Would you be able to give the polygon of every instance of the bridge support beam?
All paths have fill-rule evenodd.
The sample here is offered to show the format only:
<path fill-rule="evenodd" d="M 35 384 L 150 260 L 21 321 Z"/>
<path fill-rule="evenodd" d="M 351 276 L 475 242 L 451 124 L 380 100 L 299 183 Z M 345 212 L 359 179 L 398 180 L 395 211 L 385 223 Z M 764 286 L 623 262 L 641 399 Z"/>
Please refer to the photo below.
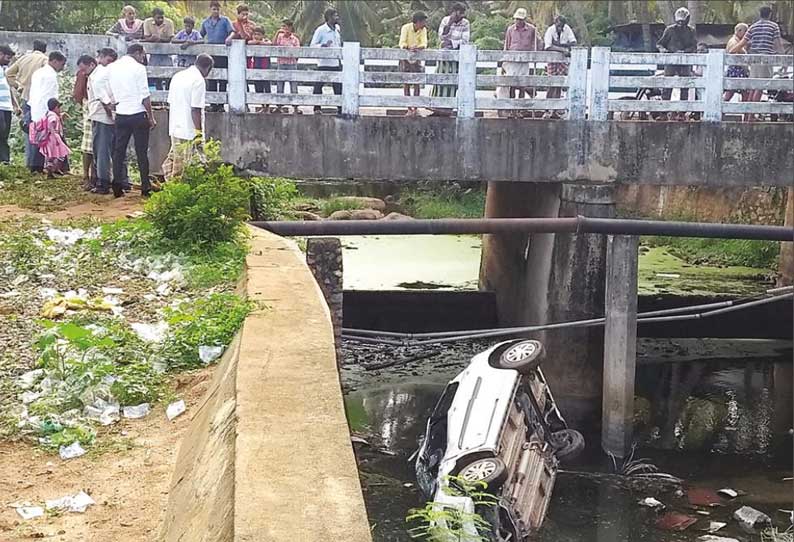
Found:
<path fill-rule="evenodd" d="M 484 235 L 480 277 L 480 289 L 495 291 L 500 322 L 505 325 L 540 324 L 603 317 L 606 250 L 606 237 L 586 234 L 538 234 L 530 236 L 517 234 L 508 236 Z M 543 370 L 573 427 L 589 424 L 599 425 L 601 412 L 603 331 L 599 328 L 575 328 L 562 330 L 549 330 L 536 335 L 547 347 L 547 360 Z M 487 186 L 486 217 L 571 217 L 581 214 L 589 217 L 610 218 L 615 217 L 614 188 L 608 185 L 559 185 L 523 183 L 492 183 Z"/>

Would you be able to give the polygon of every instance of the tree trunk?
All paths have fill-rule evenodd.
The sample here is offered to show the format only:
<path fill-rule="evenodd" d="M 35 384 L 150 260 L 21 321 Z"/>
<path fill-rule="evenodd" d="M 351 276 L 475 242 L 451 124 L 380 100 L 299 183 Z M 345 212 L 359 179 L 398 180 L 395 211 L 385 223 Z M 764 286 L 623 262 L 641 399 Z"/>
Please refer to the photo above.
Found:
<path fill-rule="evenodd" d="M 697 25 L 702 22 L 702 15 L 703 17 L 701 1 L 699 0 L 687 0 L 687 6 L 690 12 L 690 24 L 693 28 L 697 29 Z"/>
<path fill-rule="evenodd" d="M 666 25 L 671 25 L 674 21 L 674 13 L 676 8 L 672 0 L 660 0 L 656 3 L 659 7 Z"/>
<path fill-rule="evenodd" d="M 609 0 L 608 5 L 608 19 L 611 25 L 620 25 L 627 22 L 627 16 L 624 0 Z"/>
<path fill-rule="evenodd" d="M 642 25 L 643 51 L 648 52 L 653 51 L 652 37 L 650 27 L 650 17 L 647 0 L 635 0 L 633 3 L 634 9 L 634 13 L 638 22 Z"/>
<path fill-rule="evenodd" d="M 585 8 L 584 2 L 577 2 L 572 5 L 573 9 L 573 15 L 576 28 L 577 44 L 589 46 L 590 42 L 589 32 L 583 12 Z"/>

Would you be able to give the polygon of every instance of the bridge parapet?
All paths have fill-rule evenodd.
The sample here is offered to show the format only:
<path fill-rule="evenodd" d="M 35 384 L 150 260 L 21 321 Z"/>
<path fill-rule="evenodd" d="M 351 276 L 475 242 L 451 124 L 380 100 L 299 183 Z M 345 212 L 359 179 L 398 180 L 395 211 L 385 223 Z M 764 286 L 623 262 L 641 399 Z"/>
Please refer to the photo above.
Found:
<path fill-rule="evenodd" d="M 621 118 L 630 111 L 645 115 L 672 112 L 700 112 L 706 121 L 721 122 L 724 114 L 761 114 L 794 115 L 794 104 L 774 102 L 723 102 L 723 91 L 792 91 L 792 80 L 784 78 L 794 67 L 794 55 L 727 55 L 724 50 L 714 49 L 702 54 L 638 53 L 614 52 L 605 47 L 574 48 L 568 58 L 557 52 L 542 51 L 536 52 L 480 50 L 475 45 L 464 45 L 458 50 L 427 50 L 415 52 L 390 48 L 363 48 L 357 42 L 346 42 L 342 48 L 287 47 L 247 45 L 241 40 L 233 40 L 230 46 L 201 44 L 182 49 L 180 45 L 165 43 L 145 43 L 147 52 L 175 57 L 204 53 L 228 58 L 229 68 L 214 69 L 209 78 L 228 81 L 228 92 L 208 92 L 209 103 L 227 104 L 232 112 L 245 112 L 248 105 L 264 104 L 282 106 L 340 106 L 344 115 L 354 117 L 363 114 L 367 108 L 411 107 L 457 109 L 458 118 L 474 118 L 478 112 L 524 110 L 567 111 L 568 120 L 607 121 L 617 112 Z M 123 53 L 128 43 L 110 36 L 13 32 L 2 31 L 0 43 L 10 43 L 20 51 L 30 49 L 33 39 L 42 39 L 68 55 L 73 63 L 80 54 L 111 46 Z M 245 60 L 250 57 L 274 58 L 283 57 L 297 58 L 299 67 L 310 68 L 320 59 L 336 59 L 342 64 L 339 71 L 247 69 Z M 287 82 L 291 88 L 319 83 L 341 85 L 341 94 L 270 93 L 252 92 L 248 86 L 255 82 Z M 642 99 L 640 89 L 668 89 L 685 88 L 698 92 L 696 99 L 689 101 L 661 101 Z M 756 64 L 778 68 L 779 76 L 771 78 L 733 78 L 726 75 L 727 66 L 744 66 Z M 418 96 L 402 96 L 404 84 L 455 86 L 454 97 Z M 531 66 L 530 75 L 502 75 L 493 73 L 502 62 L 526 62 Z M 493 90 L 502 87 L 535 88 L 540 92 L 529 98 L 494 97 Z M 664 65 L 690 66 L 703 75 L 665 77 L 656 75 L 657 68 Z M 424 73 L 409 73 L 395 71 L 400 60 L 426 62 Z M 148 71 L 151 78 L 170 79 L 181 67 L 149 66 Z M 434 67 L 440 62 L 457 62 L 457 73 L 437 73 Z M 548 75 L 550 63 L 566 65 L 568 75 Z M 566 98 L 549 98 L 542 90 L 559 87 L 566 91 Z M 155 100 L 166 101 L 166 92 L 153 92 Z"/>

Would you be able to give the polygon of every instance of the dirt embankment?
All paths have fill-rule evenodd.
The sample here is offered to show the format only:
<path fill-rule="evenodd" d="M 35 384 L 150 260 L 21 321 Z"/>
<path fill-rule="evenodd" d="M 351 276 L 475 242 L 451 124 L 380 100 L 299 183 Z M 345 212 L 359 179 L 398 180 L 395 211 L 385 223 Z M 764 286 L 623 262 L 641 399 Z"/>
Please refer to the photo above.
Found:
<path fill-rule="evenodd" d="M 163 405 L 156 406 L 150 415 L 140 420 L 122 420 L 99 437 L 97 447 L 84 457 L 65 461 L 30 444 L 8 442 L 0 444 L 0 542 L 19 542 L 41 538 L 55 542 L 155 542 L 166 507 L 169 489 L 180 441 L 189 426 L 191 416 L 208 387 L 214 367 L 178 376 L 174 381 L 175 393 L 186 401 L 187 413 L 170 422 L 166 418 Z M 39 506 L 45 501 L 75 494 L 81 490 L 85 491 L 97 502 L 84 513 L 50 514 L 42 518 L 24 521 L 10 504 L 26 502 Z"/>
<path fill-rule="evenodd" d="M 96 202 L 86 202 L 67 206 L 63 209 L 56 210 L 43 213 L 13 205 L 0 205 L 0 220 L 22 217 L 45 217 L 49 219 L 60 220 L 89 217 L 105 220 L 111 220 L 123 218 L 130 214 L 141 210 L 144 202 L 138 194 L 128 194 L 121 198 L 115 198 L 109 197 L 106 201 Z"/>

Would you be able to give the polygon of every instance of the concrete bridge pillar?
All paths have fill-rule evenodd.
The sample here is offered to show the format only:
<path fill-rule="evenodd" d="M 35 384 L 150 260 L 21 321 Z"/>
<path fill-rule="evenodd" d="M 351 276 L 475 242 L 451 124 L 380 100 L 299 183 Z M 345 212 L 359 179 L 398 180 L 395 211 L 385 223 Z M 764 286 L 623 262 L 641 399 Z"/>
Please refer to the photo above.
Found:
<path fill-rule="evenodd" d="M 794 242 L 782 242 L 781 247 L 779 261 L 779 277 L 778 282 L 780 286 L 794 285 Z M 794 227 L 794 188 L 789 187 L 787 191 L 787 203 L 785 213 L 785 226 L 790 227 Z"/>
<path fill-rule="evenodd" d="M 530 236 L 517 234 L 506 236 L 489 235 L 484 237 L 480 277 L 480 289 L 495 291 L 501 325 L 542 324 L 603 317 L 606 251 L 606 237 L 592 234 L 537 234 Z M 553 330 L 532 334 L 547 346 L 547 357 L 543 370 L 556 396 L 566 408 L 566 415 L 574 426 L 600 422 L 602 385 L 603 329 L 599 327 Z M 603 218 L 615 217 L 614 188 L 610 185 L 570 185 L 515 183 L 489 183 L 486 204 L 486 217 L 572 217 L 578 215 Z"/>

